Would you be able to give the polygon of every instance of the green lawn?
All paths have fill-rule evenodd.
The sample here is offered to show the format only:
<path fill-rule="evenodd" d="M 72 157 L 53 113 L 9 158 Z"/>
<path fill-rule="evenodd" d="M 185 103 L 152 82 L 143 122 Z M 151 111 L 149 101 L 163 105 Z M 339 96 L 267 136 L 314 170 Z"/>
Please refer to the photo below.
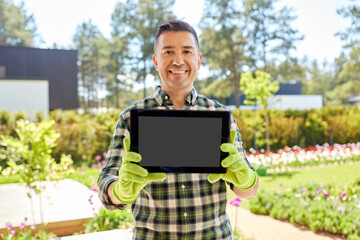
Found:
<path fill-rule="evenodd" d="M 297 170 L 285 173 L 280 173 L 270 174 L 266 176 L 260 178 L 260 185 L 259 189 L 270 190 L 276 190 L 282 188 L 282 189 L 291 187 L 298 186 L 310 183 L 319 183 L 330 184 L 340 188 L 346 185 L 353 184 L 355 181 L 360 179 L 360 163 L 356 163 L 354 164 L 342 165 L 338 165 L 323 167 L 316 167 L 308 169 Z M 282 184 L 282 187 L 279 185 Z"/>
<path fill-rule="evenodd" d="M 75 172 L 68 177 L 72 179 L 73 179 L 89 187 L 97 187 L 97 181 L 100 171 L 99 169 L 93 168 L 88 168 L 90 169 L 82 170 L 75 170 Z M 13 183 L 19 183 L 20 181 L 20 177 L 18 174 L 14 174 L 7 177 L 0 175 L 0 184 Z"/>

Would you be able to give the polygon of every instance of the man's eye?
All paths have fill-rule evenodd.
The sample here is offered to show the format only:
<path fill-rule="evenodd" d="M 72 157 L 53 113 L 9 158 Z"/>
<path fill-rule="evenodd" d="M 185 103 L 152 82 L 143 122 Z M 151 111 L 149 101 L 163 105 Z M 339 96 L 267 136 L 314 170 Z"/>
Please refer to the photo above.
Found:
<path fill-rule="evenodd" d="M 164 54 L 171 54 L 173 52 L 171 51 L 165 51 Z"/>
<path fill-rule="evenodd" d="M 192 52 L 190 51 L 185 51 L 185 54 L 192 54 Z"/>

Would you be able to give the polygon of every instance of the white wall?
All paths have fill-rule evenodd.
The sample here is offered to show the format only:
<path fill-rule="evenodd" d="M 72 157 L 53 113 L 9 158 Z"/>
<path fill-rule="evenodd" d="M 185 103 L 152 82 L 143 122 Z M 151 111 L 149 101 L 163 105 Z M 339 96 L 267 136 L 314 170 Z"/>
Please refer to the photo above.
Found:
<path fill-rule="evenodd" d="M 46 117 L 49 112 L 49 85 L 47 80 L 17 80 L 13 79 L 9 80 L 0 79 L 0 110 L 4 110 L 8 111 L 15 112 L 22 110 L 26 112 L 31 116 L 34 117 L 36 111 L 42 111 Z"/>
<path fill-rule="evenodd" d="M 269 109 L 279 109 L 284 110 L 288 109 L 299 110 L 305 110 L 317 108 L 322 108 L 323 106 L 323 100 L 321 95 L 276 95 L 269 99 Z"/>

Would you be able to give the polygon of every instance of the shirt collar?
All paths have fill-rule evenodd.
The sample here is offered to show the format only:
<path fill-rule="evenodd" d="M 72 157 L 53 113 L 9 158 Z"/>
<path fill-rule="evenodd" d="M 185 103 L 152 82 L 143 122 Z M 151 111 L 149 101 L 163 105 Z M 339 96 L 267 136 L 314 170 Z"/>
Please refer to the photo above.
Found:
<path fill-rule="evenodd" d="M 160 106 L 164 104 L 162 103 L 165 103 L 170 100 L 170 98 L 165 92 L 161 90 L 161 86 L 159 85 L 157 85 L 154 92 L 153 96 L 155 100 L 159 103 Z M 196 100 L 198 96 L 198 94 L 195 88 L 193 87 L 191 91 L 186 97 L 186 101 L 188 104 L 195 105 Z"/>

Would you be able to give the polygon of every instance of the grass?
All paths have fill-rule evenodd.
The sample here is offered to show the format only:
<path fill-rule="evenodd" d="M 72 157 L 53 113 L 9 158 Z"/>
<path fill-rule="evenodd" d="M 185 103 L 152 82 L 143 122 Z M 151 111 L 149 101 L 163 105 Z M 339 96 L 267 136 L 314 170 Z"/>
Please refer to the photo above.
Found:
<path fill-rule="evenodd" d="M 89 188 L 98 186 L 97 185 L 97 181 L 100 171 L 100 169 L 92 168 L 88 168 L 90 169 L 82 170 L 77 170 L 72 174 L 67 177 L 81 183 L 89 187 Z M 15 174 L 8 176 L 7 177 L 0 174 L 0 184 L 14 183 L 18 183 L 20 182 L 20 178 L 19 174 Z"/>
<path fill-rule="evenodd" d="M 336 165 L 324 167 L 316 167 L 308 169 L 298 170 L 293 171 L 284 173 L 278 173 L 270 174 L 266 176 L 260 178 L 260 185 L 259 190 L 263 189 L 266 190 L 277 190 L 281 188 L 284 189 L 302 185 L 306 184 L 317 183 L 321 183 L 333 185 L 337 187 L 342 187 L 353 183 L 360 178 L 360 163 L 353 163 L 355 164 L 341 165 Z"/>

